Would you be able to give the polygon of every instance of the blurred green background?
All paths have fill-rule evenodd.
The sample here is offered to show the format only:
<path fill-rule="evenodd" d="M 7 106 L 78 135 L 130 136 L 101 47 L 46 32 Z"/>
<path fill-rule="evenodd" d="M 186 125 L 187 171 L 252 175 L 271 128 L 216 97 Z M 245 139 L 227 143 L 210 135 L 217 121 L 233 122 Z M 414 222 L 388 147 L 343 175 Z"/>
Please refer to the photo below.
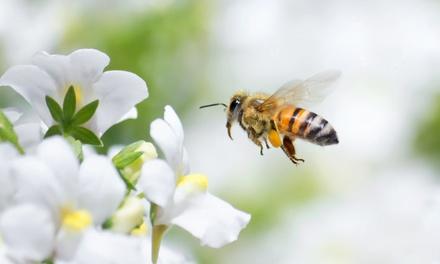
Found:
<path fill-rule="evenodd" d="M 53 1 L 7 0 L 0 3 L 0 66 L 2 71 L 15 64 L 29 63 L 31 55 L 39 50 L 66 54 L 78 48 L 98 48 L 112 58 L 108 69 L 119 69 L 134 72 L 147 81 L 150 97 L 138 105 L 139 119 L 122 122 L 109 130 L 103 138 L 106 145 L 126 144 L 141 139 L 149 139 L 149 123 L 163 114 L 163 107 L 168 104 L 173 106 L 184 122 L 186 146 L 189 152 L 193 169 L 210 175 L 210 190 L 237 207 L 252 214 L 251 223 L 242 233 L 238 241 L 221 249 L 211 249 L 199 246 L 197 240 L 181 230 L 173 230 L 166 240 L 177 249 L 185 251 L 200 263 L 350 263 L 378 263 L 371 260 L 383 260 L 387 263 L 403 263 L 406 254 L 394 255 L 404 249 L 392 247 L 372 251 L 365 247 L 357 248 L 357 239 L 362 240 L 362 235 L 341 239 L 351 246 L 341 248 L 340 238 L 328 238 L 338 246 L 320 247 L 301 239 L 295 242 L 288 240 L 294 237 L 324 237 L 309 230 L 296 220 L 311 214 L 310 219 L 322 219 L 323 229 L 327 227 L 327 220 L 340 205 L 373 183 L 383 186 L 383 194 L 392 189 L 398 178 L 415 178 L 423 184 L 437 186 L 440 157 L 440 99 L 437 78 L 440 67 L 439 6 L 430 1 L 408 1 L 402 4 L 392 1 L 374 1 L 360 5 L 347 1 L 210 1 L 206 0 L 158 1 Z M 226 136 L 224 114 L 221 109 L 198 110 L 198 105 L 226 101 L 235 90 L 245 88 L 251 91 L 273 91 L 283 83 L 293 78 L 304 78 L 328 68 L 342 69 L 343 75 L 337 89 L 323 104 L 312 109 L 330 120 L 338 132 L 341 143 L 337 147 L 322 148 L 298 141 L 299 157 L 306 159 L 306 164 L 294 166 L 277 150 L 267 150 L 262 158 L 240 129 L 234 129 L 235 140 L 231 142 Z M 26 109 L 26 103 L 7 88 L 0 90 L 0 107 L 11 107 L 17 102 Z M 341 215 L 338 221 L 345 227 L 356 221 Z M 295 244 L 308 249 L 291 255 L 296 249 Z M 364 213 L 371 216 L 375 213 L 366 205 Z M 414 190 L 410 188 L 398 195 L 406 196 Z M 395 14 L 381 12 L 391 8 Z M 375 230 L 376 225 L 369 223 L 368 228 Z M 398 240 L 393 232 L 388 238 Z M 314 209 L 317 205 L 327 209 Z"/>

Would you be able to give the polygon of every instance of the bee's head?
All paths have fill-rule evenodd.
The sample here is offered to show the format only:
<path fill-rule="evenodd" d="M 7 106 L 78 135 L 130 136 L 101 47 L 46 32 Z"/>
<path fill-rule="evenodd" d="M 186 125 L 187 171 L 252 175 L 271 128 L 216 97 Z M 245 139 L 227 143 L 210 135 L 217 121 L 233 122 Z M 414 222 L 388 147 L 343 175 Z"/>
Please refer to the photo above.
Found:
<path fill-rule="evenodd" d="M 247 96 L 244 92 L 240 91 L 236 93 L 231 97 L 230 102 L 227 108 L 227 121 L 226 126 L 228 130 L 228 134 L 231 139 L 232 139 L 230 131 L 231 128 L 233 123 L 239 118 L 239 113 L 241 112 L 242 108 L 242 104 Z"/>
<path fill-rule="evenodd" d="M 217 103 L 205 105 L 204 105 L 199 108 L 204 108 L 213 106 L 222 105 L 224 106 L 227 113 L 227 121 L 226 125 L 229 137 L 232 139 L 230 131 L 231 128 L 233 123 L 239 118 L 240 113 L 242 110 L 242 105 L 244 101 L 247 97 L 248 96 L 245 92 L 241 91 L 239 91 L 232 96 L 230 100 L 230 103 L 227 105 L 223 103 Z"/>

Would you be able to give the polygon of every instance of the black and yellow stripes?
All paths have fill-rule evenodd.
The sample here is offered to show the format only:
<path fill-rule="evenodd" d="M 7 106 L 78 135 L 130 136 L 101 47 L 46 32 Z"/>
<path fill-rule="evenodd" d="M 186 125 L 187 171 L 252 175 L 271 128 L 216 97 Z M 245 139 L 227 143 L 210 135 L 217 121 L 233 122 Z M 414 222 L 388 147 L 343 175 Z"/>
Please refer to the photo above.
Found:
<path fill-rule="evenodd" d="M 335 131 L 328 121 L 316 114 L 305 109 L 300 108 L 296 108 L 292 106 L 287 106 L 280 110 L 275 117 L 280 133 L 282 133 L 305 139 L 313 143 L 321 145 L 329 145 L 338 143 L 337 135 Z"/>

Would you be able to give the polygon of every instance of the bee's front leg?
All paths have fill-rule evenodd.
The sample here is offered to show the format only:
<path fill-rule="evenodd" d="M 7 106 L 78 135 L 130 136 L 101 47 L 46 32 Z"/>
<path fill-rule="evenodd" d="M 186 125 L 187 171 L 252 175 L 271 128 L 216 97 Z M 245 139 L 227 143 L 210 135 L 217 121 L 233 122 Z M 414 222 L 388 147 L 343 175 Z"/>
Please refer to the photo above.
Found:
<path fill-rule="evenodd" d="M 260 155 L 263 155 L 263 145 L 259 139 L 258 138 L 257 134 L 253 128 L 251 127 L 249 127 L 247 131 L 248 135 L 248 138 L 258 146 L 260 147 Z"/>
<path fill-rule="evenodd" d="M 263 139 L 265 143 L 267 149 L 271 148 L 270 147 L 267 141 L 266 137 L 263 137 Z"/>

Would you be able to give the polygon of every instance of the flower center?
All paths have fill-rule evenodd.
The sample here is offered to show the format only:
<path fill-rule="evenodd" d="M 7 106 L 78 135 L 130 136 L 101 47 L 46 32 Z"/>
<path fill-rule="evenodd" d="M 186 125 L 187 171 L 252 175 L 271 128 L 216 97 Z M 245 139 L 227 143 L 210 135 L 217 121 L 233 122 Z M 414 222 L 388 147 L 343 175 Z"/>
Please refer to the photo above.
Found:
<path fill-rule="evenodd" d="M 62 225 L 66 228 L 73 231 L 81 231 L 85 229 L 91 225 L 92 221 L 92 217 L 91 215 L 88 211 L 84 210 L 64 210 L 62 213 Z"/>
<path fill-rule="evenodd" d="M 195 188 L 199 191 L 206 191 L 208 187 L 208 180 L 206 176 L 202 174 L 190 174 L 179 178 L 178 183 L 177 181 L 177 186 L 180 187 L 186 186 Z"/>

